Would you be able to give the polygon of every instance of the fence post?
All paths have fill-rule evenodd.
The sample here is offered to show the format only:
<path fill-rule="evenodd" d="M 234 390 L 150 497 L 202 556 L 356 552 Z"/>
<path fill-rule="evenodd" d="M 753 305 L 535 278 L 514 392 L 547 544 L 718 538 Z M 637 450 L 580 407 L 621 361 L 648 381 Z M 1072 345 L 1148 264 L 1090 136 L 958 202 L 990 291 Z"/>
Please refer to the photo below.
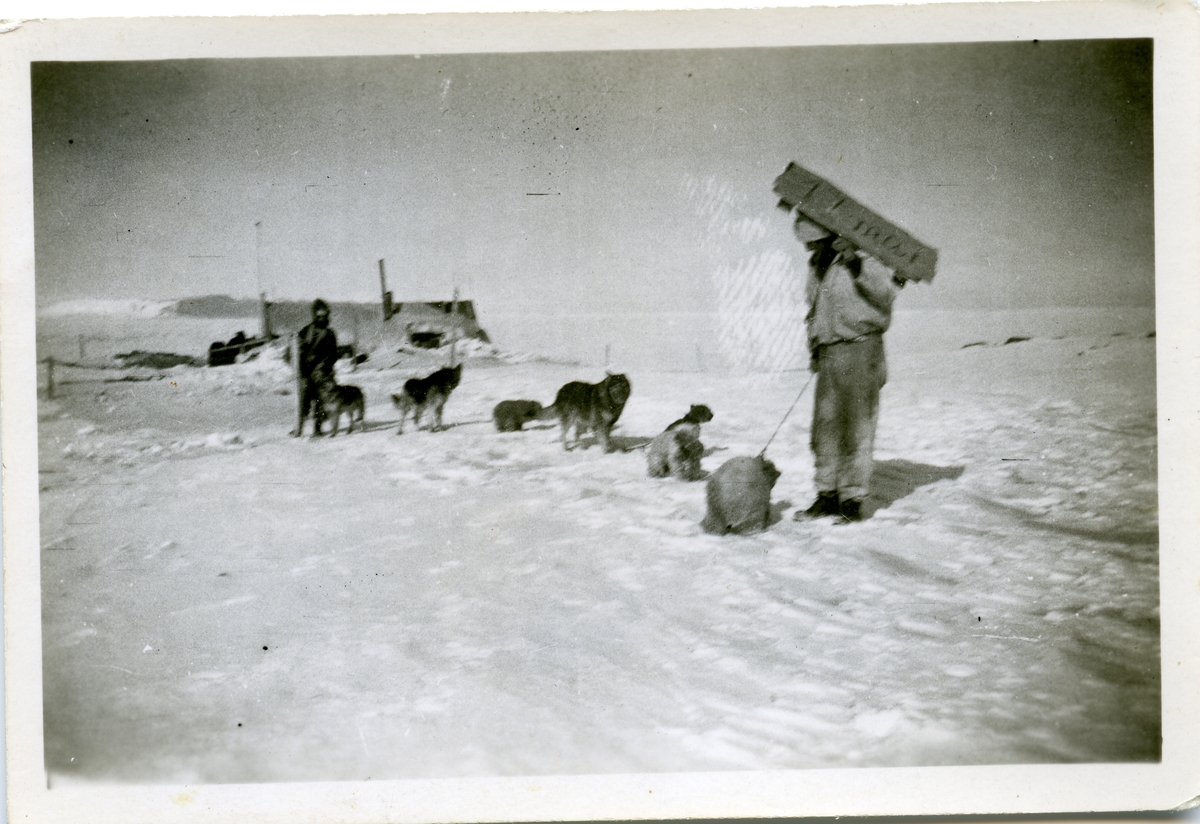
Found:
<path fill-rule="evenodd" d="M 305 389 L 305 383 L 302 372 L 302 366 L 300 362 L 300 338 L 299 333 L 293 333 L 289 338 L 293 359 L 292 363 L 295 375 L 295 382 L 297 394 L 297 405 L 301 411 L 296 430 L 296 437 L 302 434 L 300 421 L 309 413 L 304 393 Z"/>
<path fill-rule="evenodd" d="M 47 397 L 53 400 L 55 387 L 54 382 L 54 360 L 52 356 L 47 358 L 48 376 Z"/>

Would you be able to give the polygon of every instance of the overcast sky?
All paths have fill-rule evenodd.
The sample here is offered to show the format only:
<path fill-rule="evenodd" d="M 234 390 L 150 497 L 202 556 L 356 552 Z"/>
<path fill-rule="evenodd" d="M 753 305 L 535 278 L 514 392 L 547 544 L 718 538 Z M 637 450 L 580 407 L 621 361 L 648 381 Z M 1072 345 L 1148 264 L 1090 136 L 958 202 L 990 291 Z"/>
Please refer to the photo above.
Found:
<path fill-rule="evenodd" d="M 937 280 L 906 291 L 907 307 L 1105 305 L 1153 303 L 1153 162 L 1150 40 L 760 49 L 34 64 L 32 76 L 38 306 L 77 297 L 169 299 L 211 293 L 374 300 L 378 297 L 378 258 L 384 258 L 396 300 L 445 299 L 455 286 L 493 312 L 533 307 L 711 310 L 714 269 L 748 250 L 714 237 L 695 192 L 721 192 L 729 215 L 760 227 L 753 251 L 777 249 L 802 258 L 770 186 L 791 159 L 809 167 L 941 252 Z"/>

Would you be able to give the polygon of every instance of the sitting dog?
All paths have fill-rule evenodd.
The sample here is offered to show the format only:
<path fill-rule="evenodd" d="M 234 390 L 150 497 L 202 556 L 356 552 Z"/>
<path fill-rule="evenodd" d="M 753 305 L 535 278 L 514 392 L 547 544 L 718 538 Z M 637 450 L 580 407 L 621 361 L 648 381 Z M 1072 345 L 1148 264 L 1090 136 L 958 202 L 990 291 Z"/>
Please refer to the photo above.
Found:
<path fill-rule="evenodd" d="M 436 422 L 433 427 L 434 431 L 440 430 L 442 426 L 443 407 L 451 393 L 461 381 L 462 363 L 452 368 L 446 366 L 423 378 L 412 378 L 405 382 L 402 392 L 391 395 L 392 401 L 401 416 L 397 434 L 403 434 L 404 419 L 411 411 L 415 425 L 419 428 L 421 419 L 426 411 L 433 410 Z"/>
<path fill-rule="evenodd" d="M 610 441 L 610 433 L 631 393 L 631 384 L 624 374 L 609 374 L 600 383 L 592 384 L 576 381 L 565 384 L 558 392 L 553 407 L 562 425 L 562 440 L 564 449 L 569 450 L 573 447 L 568 444 L 568 431 L 574 427 L 576 446 L 580 443 L 584 430 L 590 430 L 601 444 L 606 453 L 613 451 Z"/>
<path fill-rule="evenodd" d="M 771 491 L 780 474 L 772 462 L 761 455 L 753 457 L 733 457 L 717 469 L 709 479 L 706 492 L 708 510 L 700 526 L 709 534 L 724 535 L 730 533 L 747 534 L 765 529 L 769 523 Z"/>
<path fill-rule="evenodd" d="M 497 404 L 493 410 L 493 418 L 497 431 L 502 432 L 522 431 L 523 425 L 530 421 L 542 419 L 545 414 L 545 410 L 539 402 L 531 400 L 505 400 Z"/>
<path fill-rule="evenodd" d="M 692 405 L 689 411 L 685 416 L 669 425 L 665 431 L 669 431 L 682 428 L 690 431 L 693 436 L 698 439 L 700 434 L 700 424 L 713 420 L 713 412 L 706 405 Z"/>
<path fill-rule="evenodd" d="M 332 418 L 333 424 L 330 438 L 338 434 L 340 417 L 345 412 L 348 421 L 347 434 L 354 432 L 355 412 L 361 429 L 365 423 L 365 396 L 358 386 L 337 384 L 333 378 L 329 378 L 318 383 L 318 392 L 327 417 Z"/>
<path fill-rule="evenodd" d="M 688 426 L 670 428 L 656 437 L 650 444 L 647 453 L 647 469 L 650 477 L 664 477 L 669 474 L 686 481 L 699 480 L 703 475 L 700 465 L 704 450 L 703 445 L 693 434 Z"/>

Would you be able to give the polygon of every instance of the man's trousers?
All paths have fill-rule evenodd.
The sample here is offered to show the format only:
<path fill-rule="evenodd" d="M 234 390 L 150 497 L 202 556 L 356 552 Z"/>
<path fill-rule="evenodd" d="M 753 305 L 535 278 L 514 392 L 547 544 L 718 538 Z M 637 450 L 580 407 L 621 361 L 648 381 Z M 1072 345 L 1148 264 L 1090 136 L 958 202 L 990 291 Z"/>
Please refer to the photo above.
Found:
<path fill-rule="evenodd" d="M 853 341 L 840 342 L 817 347 L 815 360 L 817 373 L 811 442 L 815 463 L 815 481 L 818 492 L 838 492 L 840 500 L 865 500 L 873 467 L 873 448 L 878 415 L 879 393 L 886 380 L 886 366 L 882 334 L 871 334 Z"/>

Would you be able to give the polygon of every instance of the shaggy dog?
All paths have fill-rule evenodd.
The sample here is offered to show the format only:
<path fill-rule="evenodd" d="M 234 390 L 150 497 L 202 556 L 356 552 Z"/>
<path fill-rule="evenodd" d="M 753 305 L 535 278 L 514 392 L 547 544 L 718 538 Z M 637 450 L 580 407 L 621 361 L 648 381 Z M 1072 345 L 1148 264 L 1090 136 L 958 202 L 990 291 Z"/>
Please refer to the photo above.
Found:
<path fill-rule="evenodd" d="M 631 384 L 624 374 L 609 374 L 600 383 L 592 384 L 576 381 L 566 384 L 558 391 L 553 407 L 561 423 L 563 447 L 568 450 L 572 448 L 568 443 L 568 431 L 574 427 L 576 446 L 580 443 L 583 432 L 588 429 L 594 434 L 606 453 L 613 451 L 610 441 L 610 433 L 631 393 Z"/>
<path fill-rule="evenodd" d="M 415 425 L 419 427 L 421 419 L 426 411 L 433 410 L 436 422 L 432 429 L 436 431 L 442 429 L 442 417 L 444 404 L 461 379 L 462 363 L 452 368 L 445 367 L 424 378 L 412 378 L 405 382 L 402 392 L 391 395 L 392 401 L 401 416 L 397 434 L 403 434 L 404 420 L 411 411 Z"/>
<path fill-rule="evenodd" d="M 698 440 L 700 433 L 700 424 L 713 420 L 713 412 L 706 405 L 692 405 L 689 411 L 685 416 L 669 425 L 666 431 L 682 428 L 690 432 Z"/>
<path fill-rule="evenodd" d="M 693 435 L 691 429 L 685 426 L 671 428 L 657 436 L 651 443 L 647 451 L 647 469 L 650 477 L 664 477 L 669 474 L 686 481 L 699 480 L 703 475 L 700 465 L 704 450 L 702 443 Z"/>
<path fill-rule="evenodd" d="M 318 392 L 327 417 L 332 418 L 333 424 L 330 438 L 338 434 L 340 417 L 344 413 L 347 417 L 347 435 L 353 432 L 356 412 L 361 430 L 365 422 L 365 398 L 361 389 L 357 386 L 337 384 L 332 377 L 318 384 Z"/>
<path fill-rule="evenodd" d="M 497 404 L 493 410 L 493 419 L 498 432 L 508 432 L 521 431 L 525 423 L 544 418 L 546 411 L 539 402 L 531 400 L 505 400 Z"/>
<path fill-rule="evenodd" d="M 707 511 L 701 525 L 706 532 L 718 535 L 732 533 L 745 534 L 765 529 L 769 520 L 771 491 L 780 474 L 772 462 L 760 455 L 753 457 L 740 456 L 732 458 L 718 468 L 709 479 L 707 487 Z"/>

